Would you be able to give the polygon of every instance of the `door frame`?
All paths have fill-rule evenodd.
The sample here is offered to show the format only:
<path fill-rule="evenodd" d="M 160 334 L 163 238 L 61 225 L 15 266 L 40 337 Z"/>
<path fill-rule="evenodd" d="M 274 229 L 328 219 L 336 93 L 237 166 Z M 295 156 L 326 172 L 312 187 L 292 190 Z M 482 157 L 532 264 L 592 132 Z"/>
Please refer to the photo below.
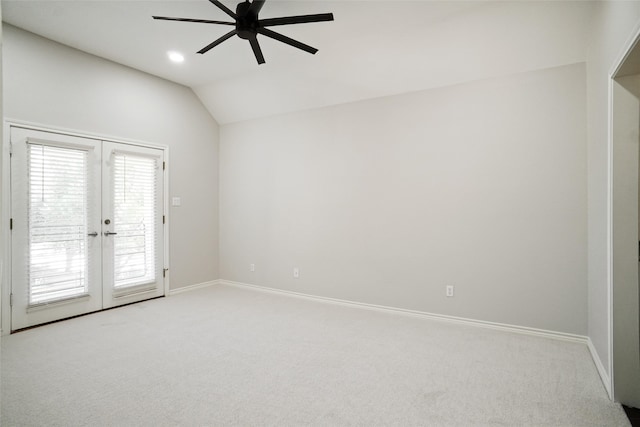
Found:
<path fill-rule="evenodd" d="M 51 126 L 15 119 L 7 118 L 3 120 L 2 159 L 2 189 L 1 187 L 2 207 L 2 225 L 6 238 L 1 242 L 4 255 L 1 263 L 3 267 L 0 272 L 0 335 L 7 335 L 11 333 L 11 303 L 10 299 L 12 286 L 11 279 L 11 256 L 12 238 L 10 229 L 11 208 L 10 133 L 11 127 L 19 127 L 38 131 L 62 134 L 77 137 L 87 138 L 162 150 L 164 154 L 165 169 L 163 176 L 163 213 L 165 221 L 164 226 L 164 244 L 163 255 L 165 272 L 170 268 L 170 240 L 169 189 L 170 165 L 170 151 L 167 145 L 135 140 L 72 129 Z M 170 286 L 170 274 L 164 276 L 164 295 L 168 297 Z"/>
<path fill-rule="evenodd" d="M 614 232 L 614 227 L 616 223 L 614 215 L 614 190 L 615 186 L 614 177 L 619 172 L 614 165 L 615 150 L 617 141 L 614 130 L 614 120 L 619 112 L 614 94 L 619 83 L 615 80 L 620 77 L 621 71 L 633 52 L 634 56 L 640 46 L 640 24 L 637 24 L 630 36 L 624 44 L 609 70 L 608 78 L 607 157 L 608 164 L 607 171 L 607 301 L 608 311 L 607 315 L 608 323 L 608 378 L 602 377 L 609 396 L 613 401 L 619 401 L 619 392 L 616 388 L 616 358 L 622 353 L 627 352 L 621 347 L 616 345 L 615 336 L 620 333 L 619 326 L 614 320 L 616 311 L 622 308 L 615 305 L 615 296 L 616 288 L 620 286 L 614 276 L 615 247 L 614 234 L 621 231 Z M 635 277 L 638 278 L 638 263 L 636 262 L 630 269 L 635 271 Z M 636 163 L 636 175 L 640 170 L 640 164 Z M 637 311 L 640 301 L 636 301 L 634 305 Z M 633 202 L 638 207 L 638 197 Z M 638 66 L 638 74 L 640 74 L 640 66 Z M 640 286 L 636 279 L 636 286 Z M 618 230 L 621 224 L 617 224 Z"/>

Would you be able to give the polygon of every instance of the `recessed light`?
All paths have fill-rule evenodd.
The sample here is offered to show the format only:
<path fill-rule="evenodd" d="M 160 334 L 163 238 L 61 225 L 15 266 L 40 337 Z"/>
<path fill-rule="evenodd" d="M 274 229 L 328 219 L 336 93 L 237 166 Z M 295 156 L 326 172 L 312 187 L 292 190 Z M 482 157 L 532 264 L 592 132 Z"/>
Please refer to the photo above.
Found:
<path fill-rule="evenodd" d="M 173 51 L 169 51 L 167 54 L 169 58 L 172 62 L 179 63 L 183 62 L 184 60 L 184 56 L 181 54 L 177 52 Z"/>

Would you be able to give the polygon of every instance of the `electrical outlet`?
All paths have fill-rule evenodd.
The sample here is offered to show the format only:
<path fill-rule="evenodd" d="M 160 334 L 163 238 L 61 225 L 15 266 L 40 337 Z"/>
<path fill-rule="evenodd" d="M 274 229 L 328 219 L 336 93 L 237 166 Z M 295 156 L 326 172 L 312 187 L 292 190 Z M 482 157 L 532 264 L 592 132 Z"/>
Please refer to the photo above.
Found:
<path fill-rule="evenodd" d="M 250 264 L 250 271 L 253 272 L 255 271 L 255 264 L 251 263 L 253 264 Z"/>
<path fill-rule="evenodd" d="M 295 278 L 299 278 L 299 268 L 295 267 L 293 269 L 293 277 Z"/>
<path fill-rule="evenodd" d="M 452 285 L 447 285 L 446 288 L 446 297 L 454 297 L 454 286 Z"/>

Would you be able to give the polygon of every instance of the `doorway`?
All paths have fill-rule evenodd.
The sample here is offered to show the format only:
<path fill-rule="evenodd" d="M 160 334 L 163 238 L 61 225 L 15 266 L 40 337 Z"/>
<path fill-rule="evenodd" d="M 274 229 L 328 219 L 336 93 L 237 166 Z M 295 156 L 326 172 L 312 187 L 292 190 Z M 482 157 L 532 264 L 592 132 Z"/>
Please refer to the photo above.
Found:
<path fill-rule="evenodd" d="M 640 49 L 637 45 L 630 52 L 617 71 L 613 74 L 611 84 L 612 107 L 611 126 L 612 148 L 612 247 L 613 259 L 612 302 L 613 336 L 612 356 L 613 362 L 613 394 L 616 401 L 631 407 L 640 407 L 640 259 L 640 107 Z"/>
<path fill-rule="evenodd" d="M 48 132 L 12 126 L 10 130 L 11 156 L 10 162 L 11 188 L 11 331 L 36 325 L 164 295 L 164 217 L 163 213 L 164 153 L 162 149 Z"/>

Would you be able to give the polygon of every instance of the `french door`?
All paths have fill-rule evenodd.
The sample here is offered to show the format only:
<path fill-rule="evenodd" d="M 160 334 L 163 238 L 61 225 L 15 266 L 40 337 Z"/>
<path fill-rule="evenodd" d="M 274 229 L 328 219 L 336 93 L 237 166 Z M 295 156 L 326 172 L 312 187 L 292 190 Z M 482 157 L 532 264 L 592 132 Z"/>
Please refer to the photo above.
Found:
<path fill-rule="evenodd" d="M 11 175 L 12 269 L 11 296 L 12 330 L 164 295 L 163 150 L 20 128 L 11 127 Z"/>

